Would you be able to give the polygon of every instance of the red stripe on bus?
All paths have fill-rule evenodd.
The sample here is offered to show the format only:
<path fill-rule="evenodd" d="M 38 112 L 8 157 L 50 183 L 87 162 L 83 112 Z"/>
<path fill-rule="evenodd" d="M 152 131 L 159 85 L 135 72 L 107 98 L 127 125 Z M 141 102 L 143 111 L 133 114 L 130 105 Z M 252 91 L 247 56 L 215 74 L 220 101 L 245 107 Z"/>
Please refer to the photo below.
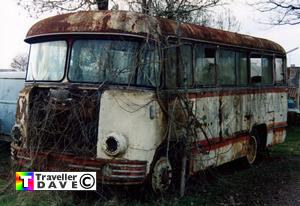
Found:
<path fill-rule="evenodd" d="M 218 149 L 222 147 L 229 146 L 227 145 L 233 144 L 239 142 L 243 142 L 248 140 L 250 136 L 247 134 L 243 134 L 245 135 L 240 135 L 237 137 L 229 137 L 223 141 L 222 142 L 220 137 L 216 137 L 208 140 L 203 140 L 195 142 L 194 141 L 195 146 L 193 146 L 192 150 L 193 154 L 198 153 L 199 153 L 199 150 L 209 151 Z M 219 142 L 216 142 L 217 141 Z"/>
<path fill-rule="evenodd" d="M 209 138 L 208 140 L 202 140 L 194 142 L 192 148 L 192 152 L 193 154 L 198 153 L 202 150 L 207 151 L 215 150 L 238 142 L 243 142 L 248 140 L 250 136 L 249 134 L 244 134 L 242 135 L 234 136 L 225 138 L 225 140 L 223 142 L 222 139 L 224 139 L 224 138 L 218 137 Z M 276 123 L 269 125 L 268 126 L 267 130 L 280 131 L 284 131 L 286 126 L 287 126 L 287 122 L 276 122 Z"/>
<path fill-rule="evenodd" d="M 276 122 L 272 124 L 269 124 L 267 127 L 268 130 L 281 129 L 282 128 L 283 129 L 288 126 L 288 123 L 286 122 Z"/>

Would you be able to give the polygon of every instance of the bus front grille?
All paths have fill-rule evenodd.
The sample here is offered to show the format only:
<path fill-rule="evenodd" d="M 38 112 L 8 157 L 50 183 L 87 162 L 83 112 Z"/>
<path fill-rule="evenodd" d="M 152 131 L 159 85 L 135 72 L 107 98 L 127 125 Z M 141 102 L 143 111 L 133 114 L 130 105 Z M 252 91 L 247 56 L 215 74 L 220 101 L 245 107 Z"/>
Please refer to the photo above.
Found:
<path fill-rule="evenodd" d="M 35 88 L 34 88 L 30 94 L 28 136 L 26 144 L 28 149 L 33 152 L 51 152 L 76 155 L 85 157 L 96 157 L 96 152 L 97 138 L 99 117 L 100 99 L 100 92 L 96 90 L 68 89 Z"/>

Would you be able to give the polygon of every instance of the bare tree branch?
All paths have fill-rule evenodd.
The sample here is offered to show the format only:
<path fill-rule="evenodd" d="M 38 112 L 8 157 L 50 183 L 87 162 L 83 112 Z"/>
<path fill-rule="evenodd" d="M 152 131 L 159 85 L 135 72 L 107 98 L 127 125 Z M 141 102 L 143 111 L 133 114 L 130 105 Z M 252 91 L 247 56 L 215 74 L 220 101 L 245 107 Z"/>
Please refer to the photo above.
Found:
<path fill-rule="evenodd" d="M 28 63 L 28 54 L 21 54 L 16 56 L 15 56 L 12 61 L 11 66 L 12 68 L 17 70 L 20 71 L 25 71 L 27 67 Z"/>
<path fill-rule="evenodd" d="M 265 23 L 267 23 L 273 25 L 293 25 L 300 24 L 300 1 L 298 0 L 262 0 L 258 1 L 251 1 L 249 4 L 255 8 L 259 11 L 263 13 L 269 13 L 270 17 L 269 18 Z"/>

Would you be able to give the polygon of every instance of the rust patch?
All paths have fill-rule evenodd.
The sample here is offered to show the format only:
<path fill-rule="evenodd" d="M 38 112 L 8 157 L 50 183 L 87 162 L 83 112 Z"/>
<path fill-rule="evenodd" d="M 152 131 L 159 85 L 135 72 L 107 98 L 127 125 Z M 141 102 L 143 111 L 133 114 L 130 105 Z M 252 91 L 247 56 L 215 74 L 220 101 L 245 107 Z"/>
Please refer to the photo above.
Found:
<path fill-rule="evenodd" d="M 285 129 L 283 128 L 277 128 L 273 130 L 273 136 L 272 145 L 283 143 L 285 138 L 285 134 L 284 133 Z"/>
<path fill-rule="evenodd" d="M 42 35 L 50 35 L 54 33 L 77 32 L 105 32 L 128 33 L 138 34 L 146 36 L 151 35 L 156 38 L 160 35 L 167 36 L 179 36 L 184 38 L 188 38 L 231 45 L 267 50 L 285 54 L 285 50 L 278 44 L 268 40 L 226 31 L 185 23 L 180 23 L 167 19 L 153 17 L 138 13 L 122 11 L 84 11 L 80 12 L 59 15 L 45 19 L 33 25 L 27 34 L 26 41 L 30 41 L 31 37 Z"/>

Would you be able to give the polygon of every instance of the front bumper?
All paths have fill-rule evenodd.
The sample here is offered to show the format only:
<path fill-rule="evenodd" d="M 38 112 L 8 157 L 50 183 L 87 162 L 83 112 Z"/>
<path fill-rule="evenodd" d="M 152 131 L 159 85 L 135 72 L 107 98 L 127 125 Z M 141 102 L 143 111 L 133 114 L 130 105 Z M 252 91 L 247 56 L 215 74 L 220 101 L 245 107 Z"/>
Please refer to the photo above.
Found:
<path fill-rule="evenodd" d="M 30 153 L 30 151 L 19 147 L 14 145 L 11 146 L 12 152 L 12 158 L 17 166 L 24 168 L 37 170 L 42 171 L 95 171 L 97 174 L 97 182 L 102 184 L 117 185 L 131 185 L 142 184 L 146 181 L 147 161 L 137 161 L 114 159 L 86 158 L 78 156 L 72 155 L 60 154 L 48 152 L 40 152 L 36 153 L 34 152 Z"/>

